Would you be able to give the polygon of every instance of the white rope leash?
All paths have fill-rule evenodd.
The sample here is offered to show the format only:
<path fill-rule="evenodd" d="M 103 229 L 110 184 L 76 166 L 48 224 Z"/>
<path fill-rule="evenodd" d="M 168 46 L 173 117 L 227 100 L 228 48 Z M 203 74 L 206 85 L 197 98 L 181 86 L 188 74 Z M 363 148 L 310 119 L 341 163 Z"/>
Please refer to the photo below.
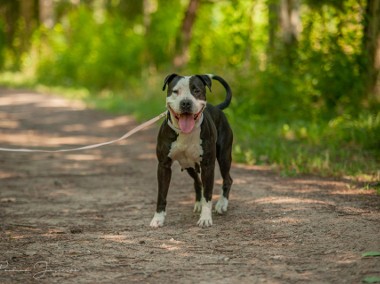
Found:
<path fill-rule="evenodd" d="M 52 153 L 67 152 L 85 150 L 92 149 L 96 148 L 115 143 L 122 140 L 127 138 L 153 124 L 162 118 L 166 116 L 167 110 L 159 115 L 139 125 L 125 134 L 119 138 L 111 141 L 95 144 L 90 145 L 82 147 L 76 148 L 67 149 L 55 150 L 21 149 L 5 148 L 1 148 L 0 146 L 0 151 L 9 152 L 19 152 L 40 153 Z"/>

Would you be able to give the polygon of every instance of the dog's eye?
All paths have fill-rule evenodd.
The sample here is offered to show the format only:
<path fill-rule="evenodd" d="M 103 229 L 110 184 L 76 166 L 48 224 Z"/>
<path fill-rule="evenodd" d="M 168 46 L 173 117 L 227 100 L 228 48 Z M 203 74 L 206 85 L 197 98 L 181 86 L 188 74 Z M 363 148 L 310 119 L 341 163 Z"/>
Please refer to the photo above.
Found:
<path fill-rule="evenodd" d="M 200 92 L 200 90 L 198 89 L 193 89 L 193 93 L 196 95 L 198 95 Z"/>
<path fill-rule="evenodd" d="M 172 93 L 177 94 L 180 92 L 177 90 L 173 90 Z"/>

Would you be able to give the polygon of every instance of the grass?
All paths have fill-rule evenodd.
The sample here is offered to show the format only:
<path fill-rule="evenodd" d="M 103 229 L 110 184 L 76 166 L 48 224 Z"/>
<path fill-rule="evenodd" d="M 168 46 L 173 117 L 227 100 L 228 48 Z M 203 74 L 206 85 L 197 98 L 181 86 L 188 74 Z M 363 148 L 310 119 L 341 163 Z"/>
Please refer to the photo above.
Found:
<path fill-rule="evenodd" d="M 233 151 L 234 161 L 243 163 L 261 165 L 268 165 L 285 176 L 296 176 L 302 174 L 310 174 L 328 177 L 344 177 L 367 184 L 366 188 L 375 189 L 380 193 L 378 182 L 380 178 L 380 154 L 376 143 L 380 143 L 380 115 L 364 114 L 356 118 L 340 117 L 330 121 L 310 121 L 277 119 L 273 120 L 266 116 L 253 114 L 245 115 L 238 111 L 239 105 L 233 104 L 225 111 L 234 131 L 235 139 Z M 131 114 L 141 121 L 151 118 L 160 113 L 165 109 L 164 105 L 165 93 L 161 91 L 162 78 L 157 76 L 145 84 L 134 83 L 129 86 L 127 91 L 91 91 L 84 88 L 52 87 L 39 84 L 32 79 L 21 74 L 5 73 L 0 76 L 0 85 L 16 88 L 28 88 L 47 93 L 59 94 L 70 99 L 79 99 L 83 101 L 90 107 L 104 110 L 117 114 Z M 215 85 L 212 95 L 209 96 L 209 100 L 215 103 L 223 99 L 224 91 Z"/>
<path fill-rule="evenodd" d="M 375 149 L 363 149 L 362 145 L 351 143 L 345 143 L 338 138 L 332 137 L 328 134 L 331 130 L 328 124 L 318 124 L 307 122 L 302 122 L 302 127 L 291 126 L 284 122 L 251 122 L 244 127 L 240 127 L 244 124 L 235 122 L 234 130 L 237 142 L 235 145 L 234 154 L 235 160 L 242 161 L 252 164 L 270 164 L 281 172 L 284 176 L 293 176 L 301 174 L 315 174 L 328 177 L 347 177 L 366 182 L 372 182 L 380 180 L 380 170 L 379 155 Z M 343 130 L 335 130 L 338 132 Z"/>

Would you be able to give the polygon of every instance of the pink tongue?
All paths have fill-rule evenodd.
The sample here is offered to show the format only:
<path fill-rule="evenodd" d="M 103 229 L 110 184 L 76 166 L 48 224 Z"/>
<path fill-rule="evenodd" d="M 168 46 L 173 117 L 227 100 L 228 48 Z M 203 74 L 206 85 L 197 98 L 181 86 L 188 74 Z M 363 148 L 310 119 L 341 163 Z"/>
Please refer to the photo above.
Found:
<path fill-rule="evenodd" d="M 179 126 L 182 132 L 186 133 L 186 134 L 191 132 L 194 127 L 195 123 L 195 121 L 192 114 L 187 115 L 183 114 L 181 114 L 179 120 Z"/>

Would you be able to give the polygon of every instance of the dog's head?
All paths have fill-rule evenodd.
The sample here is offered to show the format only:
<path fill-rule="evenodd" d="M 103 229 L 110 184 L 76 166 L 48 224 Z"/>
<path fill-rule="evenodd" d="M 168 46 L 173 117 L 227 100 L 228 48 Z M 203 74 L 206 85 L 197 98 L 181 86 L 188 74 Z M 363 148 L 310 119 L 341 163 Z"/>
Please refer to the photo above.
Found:
<path fill-rule="evenodd" d="M 170 114 L 173 125 L 178 128 L 184 133 L 190 133 L 200 118 L 202 113 L 206 106 L 206 85 L 211 92 L 211 80 L 209 75 L 204 75 L 182 76 L 175 74 L 171 74 L 166 77 L 164 83 L 163 90 L 165 90 L 168 85 L 166 104 Z"/>

